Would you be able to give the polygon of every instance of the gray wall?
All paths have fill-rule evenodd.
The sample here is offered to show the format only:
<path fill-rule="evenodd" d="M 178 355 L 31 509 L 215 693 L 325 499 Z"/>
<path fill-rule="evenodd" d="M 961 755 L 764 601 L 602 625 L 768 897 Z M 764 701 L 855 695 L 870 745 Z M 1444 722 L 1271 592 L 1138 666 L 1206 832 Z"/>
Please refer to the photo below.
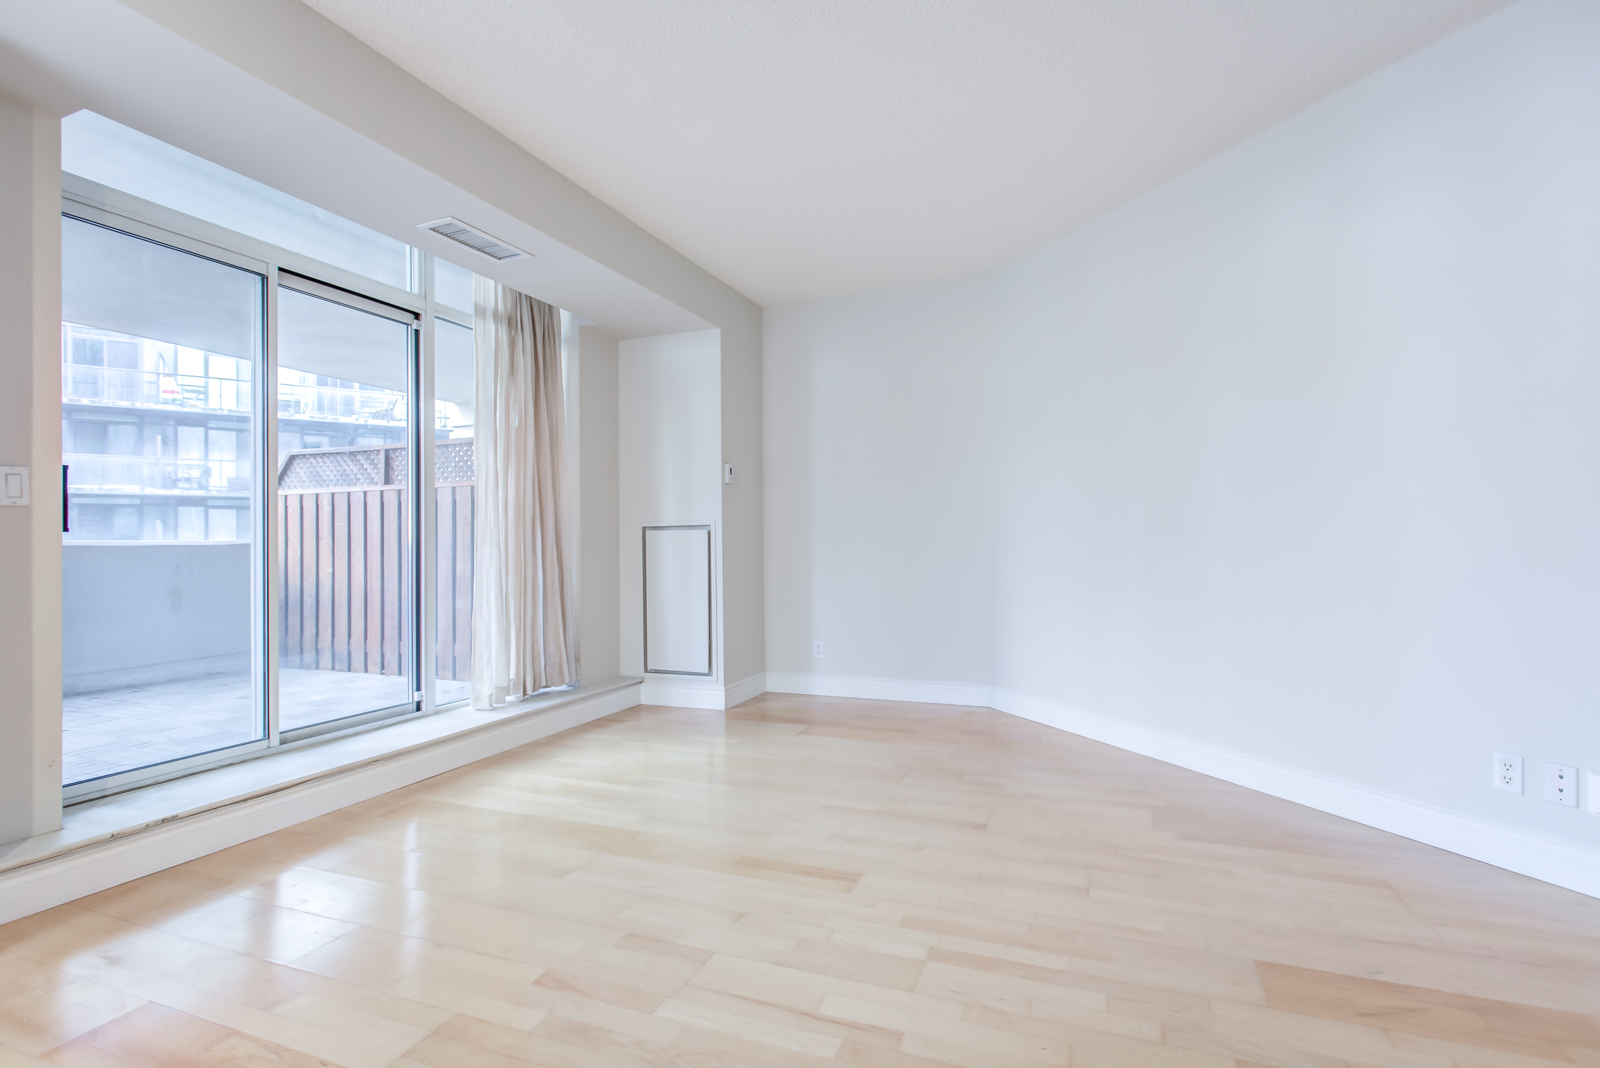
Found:
<path fill-rule="evenodd" d="M 33 505 L 0 508 L 0 691 L 0 843 L 48 831 L 60 826 L 60 621 L 58 592 L 60 576 L 60 191 L 58 118 L 0 93 L 0 384 L 0 465 L 30 466 L 33 480 Z"/>
<path fill-rule="evenodd" d="M 242 542 L 192 543 L 133 542 L 66 544 L 63 555 L 63 690 L 69 694 L 249 670 L 251 629 L 250 544 Z"/>
<path fill-rule="evenodd" d="M 720 460 L 734 467 L 734 484 L 721 484 L 722 549 L 720 581 L 724 683 L 733 686 L 765 672 L 766 626 L 764 569 L 765 461 L 763 451 L 764 390 L 761 326 L 731 319 L 721 330 L 719 340 Z"/>
<path fill-rule="evenodd" d="M 580 649 L 582 676 L 585 682 L 600 682 L 620 675 L 620 597 L 618 581 L 618 341 L 598 327 L 581 327 L 579 346 L 579 434 L 580 466 L 578 493 L 580 554 Z"/>

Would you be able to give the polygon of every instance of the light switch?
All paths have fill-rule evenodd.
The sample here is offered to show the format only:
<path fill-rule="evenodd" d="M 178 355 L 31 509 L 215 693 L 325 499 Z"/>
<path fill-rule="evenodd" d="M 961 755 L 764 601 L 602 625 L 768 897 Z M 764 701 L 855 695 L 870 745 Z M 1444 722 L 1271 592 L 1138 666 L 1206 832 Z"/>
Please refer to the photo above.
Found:
<path fill-rule="evenodd" d="M 734 481 L 733 470 L 733 465 L 729 464 L 724 464 L 723 477 L 724 483 L 728 485 L 732 485 Z"/>
<path fill-rule="evenodd" d="M 24 506 L 30 504 L 30 493 L 29 470 L 26 466 L 0 466 L 0 505 L 11 506 Z"/>

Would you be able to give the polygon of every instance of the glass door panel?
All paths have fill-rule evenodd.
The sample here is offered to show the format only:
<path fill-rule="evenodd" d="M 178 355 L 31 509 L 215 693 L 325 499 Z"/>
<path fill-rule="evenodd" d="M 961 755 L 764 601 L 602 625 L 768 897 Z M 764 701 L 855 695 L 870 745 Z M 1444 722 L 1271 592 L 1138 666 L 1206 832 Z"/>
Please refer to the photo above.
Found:
<path fill-rule="evenodd" d="M 286 287 L 278 288 L 278 453 L 276 494 L 279 574 L 279 728 L 281 733 L 399 706 L 415 707 L 414 567 L 410 501 L 415 459 L 410 448 L 414 335 L 411 324 L 340 301 Z"/>
<path fill-rule="evenodd" d="M 251 574 L 257 543 L 254 383 L 262 356 L 264 280 L 261 275 L 66 216 L 63 220 L 62 426 L 68 497 L 63 552 L 63 783 L 70 786 L 255 742 L 266 738 L 257 605 Z"/>
<path fill-rule="evenodd" d="M 436 623 L 435 676 L 435 705 L 443 706 L 471 698 L 472 637 L 475 519 L 475 462 L 474 453 L 475 381 L 474 330 L 441 318 L 435 320 L 434 366 L 435 530 Z"/>

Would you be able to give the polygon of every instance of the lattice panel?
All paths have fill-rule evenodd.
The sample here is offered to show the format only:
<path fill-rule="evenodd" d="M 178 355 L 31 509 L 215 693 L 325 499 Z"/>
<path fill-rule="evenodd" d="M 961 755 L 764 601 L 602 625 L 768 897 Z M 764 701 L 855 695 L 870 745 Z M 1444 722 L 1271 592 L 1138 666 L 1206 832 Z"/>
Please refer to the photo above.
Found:
<path fill-rule="evenodd" d="M 435 479 L 437 484 L 447 484 L 473 482 L 475 478 L 473 439 L 465 438 L 438 442 L 435 447 Z"/>
<path fill-rule="evenodd" d="M 404 447 L 391 447 L 385 450 L 385 480 L 386 484 L 406 485 L 408 481 L 408 449 Z"/>
<path fill-rule="evenodd" d="M 381 454 L 384 450 L 380 448 L 349 450 L 319 450 L 291 453 L 279 478 L 279 490 L 289 492 L 302 492 L 333 488 L 380 485 L 385 481 Z"/>
<path fill-rule="evenodd" d="M 329 489 L 387 485 L 403 486 L 407 484 L 409 452 L 406 446 L 375 446 L 367 448 L 324 450 L 308 450 L 289 454 L 279 478 L 279 491 L 284 492 L 315 492 Z M 437 442 L 435 483 L 443 485 L 474 482 L 474 440 L 469 438 Z"/>

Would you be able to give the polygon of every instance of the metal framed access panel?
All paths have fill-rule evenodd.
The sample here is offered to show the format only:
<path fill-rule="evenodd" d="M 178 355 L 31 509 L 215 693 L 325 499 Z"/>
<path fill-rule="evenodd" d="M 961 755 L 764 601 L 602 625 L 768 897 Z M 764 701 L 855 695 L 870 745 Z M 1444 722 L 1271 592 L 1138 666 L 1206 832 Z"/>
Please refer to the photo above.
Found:
<path fill-rule="evenodd" d="M 647 526 L 642 528 L 642 588 L 643 660 L 645 673 L 702 676 L 714 675 L 714 612 L 712 527 L 708 524 Z"/>

